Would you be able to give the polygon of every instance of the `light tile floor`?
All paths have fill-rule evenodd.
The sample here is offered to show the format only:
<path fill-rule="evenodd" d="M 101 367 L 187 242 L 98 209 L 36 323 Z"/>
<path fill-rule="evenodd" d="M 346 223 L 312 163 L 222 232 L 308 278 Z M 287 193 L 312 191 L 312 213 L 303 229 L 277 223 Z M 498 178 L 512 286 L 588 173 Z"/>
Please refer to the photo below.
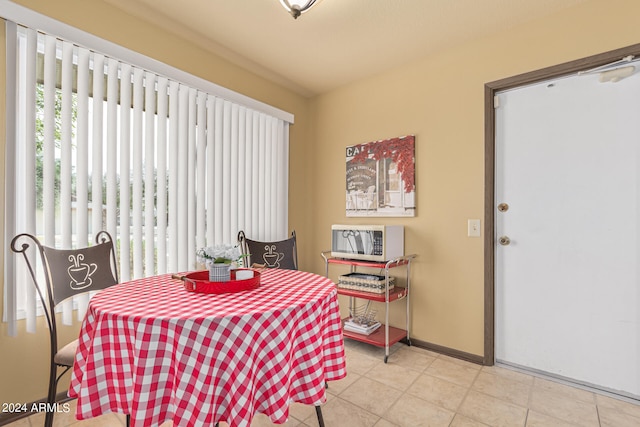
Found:
<path fill-rule="evenodd" d="M 348 374 L 346 378 L 329 384 L 327 403 L 322 408 L 326 427 L 412 427 L 425 426 L 480 427 L 484 426 L 559 427 L 569 426 L 640 427 L 640 405 L 631 403 L 500 367 L 484 367 L 414 347 L 397 344 L 392 347 L 388 363 L 383 362 L 384 350 L 351 340 L 345 340 Z M 72 403 L 72 413 L 56 415 L 54 426 L 93 427 L 121 427 L 125 425 L 124 416 L 109 414 L 88 421 L 75 421 L 73 414 L 76 403 Z M 294 403 L 290 409 L 290 418 L 284 427 L 318 427 L 314 408 Z M 38 414 L 11 424 L 10 427 L 34 427 L 43 425 L 43 414 Z M 265 415 L 256 415 L 252 427 L 274 426 Z M 161 427 L 172 427 L 168 421 Z"/>

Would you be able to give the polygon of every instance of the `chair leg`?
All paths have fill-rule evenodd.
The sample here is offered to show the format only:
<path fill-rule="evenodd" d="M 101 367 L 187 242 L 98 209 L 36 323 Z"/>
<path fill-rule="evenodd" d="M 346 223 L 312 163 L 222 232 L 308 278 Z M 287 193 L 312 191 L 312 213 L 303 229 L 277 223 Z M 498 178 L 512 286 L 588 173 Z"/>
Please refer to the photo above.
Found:
<path fill-rule="evenodd" d="M 54 415 L 53 411 L 46 410 L 45 417 L 44 427 L 52 427 L 53 425 L 53 415 Z"/>
<path fill-rule="evenodd" d="M 321 410 L 321 408 L 319 405 L 315 407 L 318 420 L 319 424 L 319 427 L 325 427 Z"/>
<path fill-rule="evenodd" d="M 130 427 L 130 416 L 128 413 L 126 416 L 126 427 Z"/>
<path fill-rule="evenodd" d="M 45 418 L 44 427 L 52 427 L 53 423 L 54 411 L 49 409 L 55 402 L 57 383 L 56 375 L 57 373 L 57 365 L 51 360 L 50 369 L 50 374 L 48 391 L 47 396 L 47 402 L 48 407 L 45 413 Z"/>

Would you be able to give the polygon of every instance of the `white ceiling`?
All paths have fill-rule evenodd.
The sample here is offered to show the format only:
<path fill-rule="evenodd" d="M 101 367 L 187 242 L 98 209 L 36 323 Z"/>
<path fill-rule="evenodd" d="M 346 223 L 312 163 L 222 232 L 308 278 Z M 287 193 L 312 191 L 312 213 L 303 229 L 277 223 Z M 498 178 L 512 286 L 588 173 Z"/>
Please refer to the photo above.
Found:
<path fill-rule="evenodd" d="M 304 96 L 311 96 L 323 93 L 354 81 L 371 76 L 410 62 L 451 46 L 523 23 L 588 0 L 323 0 L 295 21 L 276 0 L 104 0 L 108 3 L 136 17 L 159 25 L 174 33 L 255 73 L 291 89 Z"/>

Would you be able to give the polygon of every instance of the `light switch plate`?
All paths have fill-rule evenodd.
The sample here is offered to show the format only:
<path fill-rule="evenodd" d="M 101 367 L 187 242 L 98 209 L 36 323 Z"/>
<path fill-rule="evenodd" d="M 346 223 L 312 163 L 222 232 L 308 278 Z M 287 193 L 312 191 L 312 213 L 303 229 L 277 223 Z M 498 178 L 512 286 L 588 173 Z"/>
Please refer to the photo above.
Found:
<path fill-rule="evenodd" d="M 468 222 L 468 237 L 480 237 L 481 235 L 481 223 L 480 219 L 469 219 Z"/>

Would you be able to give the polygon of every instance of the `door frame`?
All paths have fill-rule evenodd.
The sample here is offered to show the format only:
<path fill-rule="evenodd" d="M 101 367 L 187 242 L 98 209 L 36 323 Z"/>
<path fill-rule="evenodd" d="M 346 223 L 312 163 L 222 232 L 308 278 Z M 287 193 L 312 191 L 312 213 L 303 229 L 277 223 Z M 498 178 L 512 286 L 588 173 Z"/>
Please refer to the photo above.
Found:
<path fill-rule="evenodd" d="M 483 364 L 490 366 L 495 364 L 495 218 L 496 201 L 495 199 L 495 118 L 494 99 L 497 92 L 568 75 L 584 70 L 598 67 L 621 59 L 630 55 L 636 57 L 640 56 L 640 43 L 637 44 L 553 66 L 491 82 L 485 84 L 485 97 L 484 101 L 485 117 L 485 156 L 484 239 L 484 347 Z"/>

